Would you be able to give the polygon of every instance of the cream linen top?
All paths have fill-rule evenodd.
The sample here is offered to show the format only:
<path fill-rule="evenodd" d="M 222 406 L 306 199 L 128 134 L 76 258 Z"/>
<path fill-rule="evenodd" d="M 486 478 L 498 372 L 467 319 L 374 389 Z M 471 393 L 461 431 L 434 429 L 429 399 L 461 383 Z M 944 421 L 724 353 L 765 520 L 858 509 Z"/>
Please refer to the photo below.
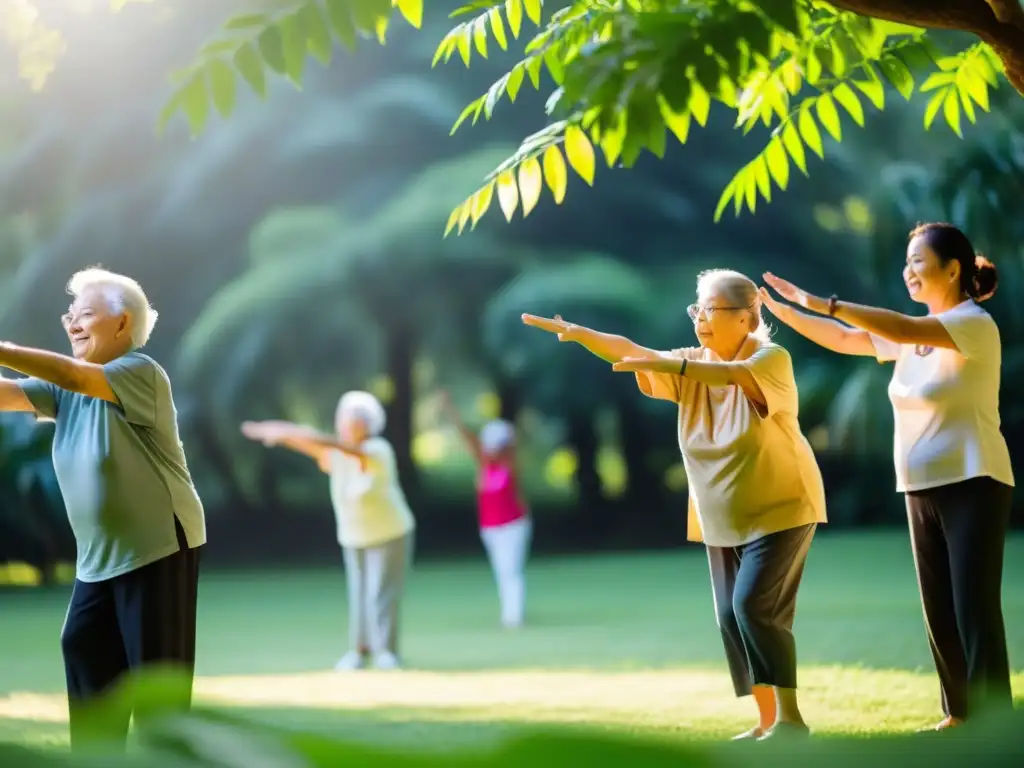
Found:
<path fill-rule="evenodd" d="M 798 397 L 791 357 L 784 348 L 769 342 L 760 342 L 748 359 L 735 361 L 745 366 L 759 385 L 767 404 L 758 411 L 739 386 L 711 387 L 677 374 L 636 373 L 637 385 L 646 396 L 678 403 L 678 439 L 689 486 L 688 539 L 720 547 L 742 546 L 763 536 L 807 524 L 827 522 L 823 480 L 811 447 L 798 426 Z M 685 348 L 663 353 L 682 359 L 713 361 L 710 351 L 702 348 Z"/>

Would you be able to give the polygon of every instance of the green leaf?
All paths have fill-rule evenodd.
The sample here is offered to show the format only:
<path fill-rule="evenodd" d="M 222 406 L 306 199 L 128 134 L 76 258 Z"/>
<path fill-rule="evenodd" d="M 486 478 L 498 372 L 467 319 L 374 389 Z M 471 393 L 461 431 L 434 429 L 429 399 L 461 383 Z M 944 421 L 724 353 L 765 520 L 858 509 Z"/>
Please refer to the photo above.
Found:
<path fill-rule="evenodd" d="M 735 195 L 737 184 L 736 177 L 734 177 L 727 186 L 720 197 L 714 213 L 713 220 L 717 223 L 720 219 L 730 201 L 732 201 Z"/>
<path fill-rule="evenodd" d="M 690 127 L 691 118 L 688 109 L 681 112 L 675 112 L 664 97 L 659 94 L 658 101 L 659 108 L 663 119 L 666 125 L 672 132 L 681 144 L 685 144 L 687 140 Z"/>
<path fill-rule="evenodd" d="M 963 138 L 961 127 L 960 112 L 960 108 L 956 89 L 951 87 L 947 90 L 943 105 L 944 115 L 946 121 L 952 130 L 961 138 Z"/>
<path fill-rule="evenodd" d="M 803 34 L 797 9 L 797 3 L 792 0 L 761 0 L 758 4 L 761 10 L 770 20 L 797 36 Z"/>
<path fill-rule="evenodd" d="M 284 75 L 287 71 L 287 64 L 284 53 L 283 38 L 280 28 L 276 25 L 267 28 L 259 35 L 257 43 L 264 61 L 274 72 Z"/>
<path fill-rule="evenodd" d="M 541 24 L 542 4 L 542 0 L 522 0 L 525 11 L 527 16 L 534 24 L 539 26 Z"/>
<path fill-rule="evenodd" d="M 524 219 L 534 209 L 539 200 L 542 187 L 542 173 L 540 164 L 536 158 L 531 156 L 525 159 L 520 165 L 518 171 L 518 178 Z"/>
<path fill-rule="evenodd" d="M 357 32 L 348 5 L 348 0 L 326 0 L 326 6 L 329 20 L 334 33 L 345 48 L 351 52 L 356 50 L 357 42 Z"/>
<path fill-rule="evenodd" d="M 381 32 L 379 24 L 382 20 L 386 22 L 392 11 L 392 0 L 349 0 L 350 12 L 356 28 L 366 34 L 379 36 Z"/>
<path fill-rule="evenodd" d="M 824 158 L 824 152 L 822 140 L 818 127 L 813 116 L 808 108 L 802 108 L 799 115 L 798 122 L 799 133 L 803 140 L 804 144 L 822 159 Z"/>
<path fill-rule="evenodd" d="M 753 162 L 751 169 L 757 189 L 769 203 L 771 199 L 771 186 L 768 167 L 764 155 L 759 155 Z"/>
<path fill-rule="evenodd" d="M 510 170 L 506 170 L 499 174 L 496 181 L 499 203 L 507 221 L 511 221 L 517 207 L 519 198 L 518 188 L 514 173 Z"/>
<path fill-rule="evenodd" d="M 396 0 L 396 3 L 403 17 L 416 29 L 420 29 L 422 25 L 423 13 L 423 0 Z"/>
<path fill-rule="evenodd" d="M 886 78 L 906 101 L 911 98 L 914 88 L 914 78 L 906 64 L 900 59 L 892 55 L 888 55 L 878 62 L 879 67 Z"/>
<path fill-rule="evenodd" d="M 307 48 L 306 34 L 296 13 L 284 18 L 280 23 L 282 46 L 287 76 L 296 87 L 301 87 L 305 64 Z"/>
<path fill-rule="evenodd" d="M 473 202 L 472 198 L 469 198 L 464 201 L 461 207 L 458 220 L 458 230 L 460 235 L 463 232 L 465 227 L 469 220 L 472 213 L 472 208 Z"/>
<path fill-rule="evenodd" d="M 793 122 L 787 122 L 781 133 L 782 141 L 785 147 L 793 161 L 805 176 L 808 174 L 806 163 L 806 159 L 802 141 L 798 131 Z"/>
<path fill-rule="evenodd" d="M 535 89 L 540 89 L 540 73 L 543 62 L 543 58 L 538 56 L 529 59 L 526 69 L 532 84 Z"/>
<path fill-rule="evenodd" d="M 966 94 L 978 104 L 985 112 L 989 111 L 989 101 L 988 88 L 985 79 L 975 71 L 976 70 L 967 62 L 958 74 L 957 85 L 960 90 L 962 95 Z"/>
<path fill-rule="evenodd" d="M 446 237 L 457 224 L 464 206 L 461 205 L 452 210 L 447 221 L 443 236 Z"/>
<path fill-rule="evenodd" d="M 228 53 L 233 53 L 238 49 L 240 42 L 237 38 L 225 40 L 214 40 L 204 45 L 199 52 L 199 57 L 216 56 Z"/>
<path fill-rule="evenodd" d="M 944 71 L 940 71 L 931 73 L 919 89 L 922 92 L 926 92 L 947 86 L 953 83 L 956 76 L 954 72 Z"/>
<path fill-rule="evenodd" d="M 614 165 L 622 152 L 626 136 L 626 128 L 624 120 L 620 118 L 616 125 L 603 131 L 600 141 L 600 145 L 605 158 L 606 164 L 610 167 Z"/>
<path fill-rule="evenodd" d="M 497 8 L 492 8 L 488 13 L 488 18 L 490 23 L 492 34 L 496 42 L 502 50 L 507 50 L 508 44 L 503 22 L 500 12 Z"/>
<path fill-rule="evenodd" d="M 816 101 L 816 109 L 818 118 L 825 129 L 836 141 L 841 141 L 842 135 L 840 119 L 833 100 L 829 93 L 824 93 Z"/>
<path fill-rule="evenodd" d="M 510 101 L 514 102 L 517 97 L 525 76 L 525 67 L 518 63 L 509 73 L 508 82 L 507 80 L 506 88 Z"/>
<path fill-rule="evenodd" d="M 588 185 L 593 185 L 595 177 L 595 151 L 590 141 L 582 129 L 575 125 L 571 125 L 566 128 L 564 143 L 566 156 L 570 165 L 580 177 L 584 179 Z"/>
<path fill-rule="evenodd" d="M 862 127 L 864 126 L 864 115 L 863 108 L 855 92 L 851 89 L 847 83 L 842 83 L 833 90 L 832 95 L 846 110 L 857 124 Z"/>
<path fill-rule="evenodd" d="M 520 32 L 522 23 L 523 9 L 521 0 L 506 0 L 505 4 L 506 14 L 513 37 L 518 39 Z"/>
<path fill-rule="evenodd" d="M 209 117 L 209 100 L 203 71 L 195 75 L 181 93 L 181 106 L 189 122 L 192 139 L 198 137 L 203 131 Z"/>
<path fill-rule="evenodd" d="M 224 25 L 225 30 L 242 30 L 263 27 L 271 23 L 270 19 L 265 14 L 256 13 L 252 14 L 244 14 L 230 18 Z"/>
<path fill-rule="evenodd" d="M 175 93 L 171 99 L 164 105 L 158 118 L 156 131 L 158 137 L 162 137 L 168 123 L 181 108 L 181 91 Z"/>
<path fill-rule="evenodd" d="M 926 108 L 924 116 L 924 125 L 925 129 L 929 129 L 940 108 L 942 108 L 945 99 L 946 91 L 941 89 L 933 94 Z"/>
<path fill-rule="evenodd" d="M 464 121 L 472 115 L 474 124 L 484 108 L 486 99 L 486 93 L 467 105 L 457 119 L 450 131 L 450 135 L 453 135 Z"/>
<path fill-rule="evenodd" d="M 472 31 L 472 35 L 475 46 L 480 56 L 486 59 L 488 58 L 487 49 L 487 34 L 486 30 L 487 16 L 482 16 L 473 22 Z"/>
<path fill-rule="evenodd" d="M 807 63 L 807 81 L 813 85 L 817 83 L 821 76 L 822 72 L 822 64 L 815 49 L 811 49 L 808 54 Z"/>
<path fill-rule="evenodd" d="M 866 69 L 871 78 L 864 80 L 854 80 L 853 83 L 868 99 L 878 110 L 884 109 L 885 103 L 885 88 L 881 81 L 870 67 L 870 65 L 866 65 Z"/>
<path fill-rule="evenodd" d="M 768 170 L 778 186 L 784 191 L 787 187 L 789 179 L 789 161 L 782 140 L 776 136 L 771 139 L 764 154 Z M 769 199 L 768 195 L 764 196 Z"/>
<path fill-rule="evenodd" d="M 247 42 L 238 50 L 233 59 L 234 65 L 252 89 L 261 98 L 266 98 L 266 82 L 264 64 L 253 44 Z"/>
<path fill-rule="evenodd" d="M 466 67 L 469 66 L 471 58 L 471 50 L 473 31 L 473 25 L 466 25 L 462 30 L 457 39 L 457 49 Z"/>
<path fill-rule="evenodd" d="M 234 110 L 236 103 L 236 79 L 235 72 L 223 59 L 213 59 L 206 65 L 209 78 L 213 101 L 220 115 L 225 118 L 229 117 Z"/>
<path fill-rule="evenodd" d="M 472 196 L 471 211 L 472 228 L 474 228 L 479 221 L 489 208 L 493 199 L 494 187 L 494 182 L 492 181 L 480 189 Z"/>
<path fill-rule="evenodd" d="M 709 115 L 711 102 L 710 97 L 706 89 L 698 81 L 693 81 L 691 91 L 690 101 L 689 105 L 691 114 L 701 127 L 705 127 Z"/>
<path fill-rule="evenodd" d="M 333 48 L 330 33 L 327 22 L 317 3 L 309 1 L 299 12 L 300 24 L 307 42 L 307 47 L 309 51 L 319 62 L 325 66 L 329 65 L 332 59 Z"/>
<path fill-rule="evenodd" d="M 556 204 L 561 204 L 566 196 L 568 178 L 565 161 L 562 154 L 557 145 L 550 145 L 545 151 L 543 157 L 543 170 L 545 180 L 554 197 Z"/>

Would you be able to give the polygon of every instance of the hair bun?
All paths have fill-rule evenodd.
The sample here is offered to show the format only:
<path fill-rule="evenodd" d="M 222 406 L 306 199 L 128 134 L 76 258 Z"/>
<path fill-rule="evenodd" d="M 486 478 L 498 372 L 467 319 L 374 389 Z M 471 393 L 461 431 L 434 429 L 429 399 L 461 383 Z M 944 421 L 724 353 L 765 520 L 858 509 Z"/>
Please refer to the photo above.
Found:
<path fill-rule="evenodd" d="M 984 301 L 991 297 L 996 291 L 998 284 L 998 272 L 993 262 L 980 253 L 975 256 L 975 273 L 974 280 L 975 294 L 974 298 L 978 301 Z"/>

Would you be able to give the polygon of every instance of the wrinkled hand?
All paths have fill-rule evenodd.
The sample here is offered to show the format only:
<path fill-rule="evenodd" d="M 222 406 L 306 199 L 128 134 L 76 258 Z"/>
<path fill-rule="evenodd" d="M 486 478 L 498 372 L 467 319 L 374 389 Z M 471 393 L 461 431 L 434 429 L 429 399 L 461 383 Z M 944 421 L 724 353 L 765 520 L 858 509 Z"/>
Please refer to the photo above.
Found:
<path fill-rule="evenodd" d="M 560 315 L 556 315 L 552 318 L 546 318 L 539 316 L 524 313 L 522 316 L 523 323 L 557 335 L 559 341 L 574 341 L 578 339 L 583 329 L 582 327 L 563 320 Z"/>
<path fill-rule="evenodd" d="M 781 297 L 792 303 L 816 313 L 828 313 L 828 301 L 807 292 L 799 288 L 792 283 L 777 276 L 770 272 L 764 272 L 763 278 L 767 284 L 773 288 Z M 775 315 L 775 308 L 769 306 L 770 311 Z M 776 301 L 776 308 L 780 305 Z"/>
<path fill-rule="evenodd" d="M 618 372 L 679 373 L 683 360 L 659 355 L 639 357 L 626 357 L 612 365 L 612 370 Z"/>
<path fill-rule="evenodd" d="M 758 294 L 763 306 L 768 309 L 771 314 L 781 319 L 781 313 L 785 311 L 786 306 L 778 301 L 764 286 L 758 288 Z"/>

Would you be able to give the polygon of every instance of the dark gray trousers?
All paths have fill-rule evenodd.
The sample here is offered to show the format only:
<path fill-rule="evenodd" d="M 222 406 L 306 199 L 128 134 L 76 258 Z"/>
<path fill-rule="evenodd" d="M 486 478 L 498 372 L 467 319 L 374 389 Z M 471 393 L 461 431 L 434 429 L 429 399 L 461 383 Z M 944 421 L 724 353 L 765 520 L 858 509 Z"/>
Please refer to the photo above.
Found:
<path fill-rule="evenodd" d="M 752 694 L 752 686 L 761 685 L 795 689 L 797 685 L 795 640 L 792 633 L 798 588 L 817 524 L 810 524 L 764 536 L 741 547 L 707 547 L 716 614 L 736 695 L 741 697 Z"/>
<path fill-rule="evenodd" d="M 1009 709 L 1013 707 L 1006 637 L 1001 605 L 1001 590 L 1005 544 L 1012 502 L 1012 488 L 986 476 L 953 484 L 905 494 L 913 552 L 930 648 L 940 681 L 943 710 L 948 715 L 962 719 L 986 709 Z"/>

